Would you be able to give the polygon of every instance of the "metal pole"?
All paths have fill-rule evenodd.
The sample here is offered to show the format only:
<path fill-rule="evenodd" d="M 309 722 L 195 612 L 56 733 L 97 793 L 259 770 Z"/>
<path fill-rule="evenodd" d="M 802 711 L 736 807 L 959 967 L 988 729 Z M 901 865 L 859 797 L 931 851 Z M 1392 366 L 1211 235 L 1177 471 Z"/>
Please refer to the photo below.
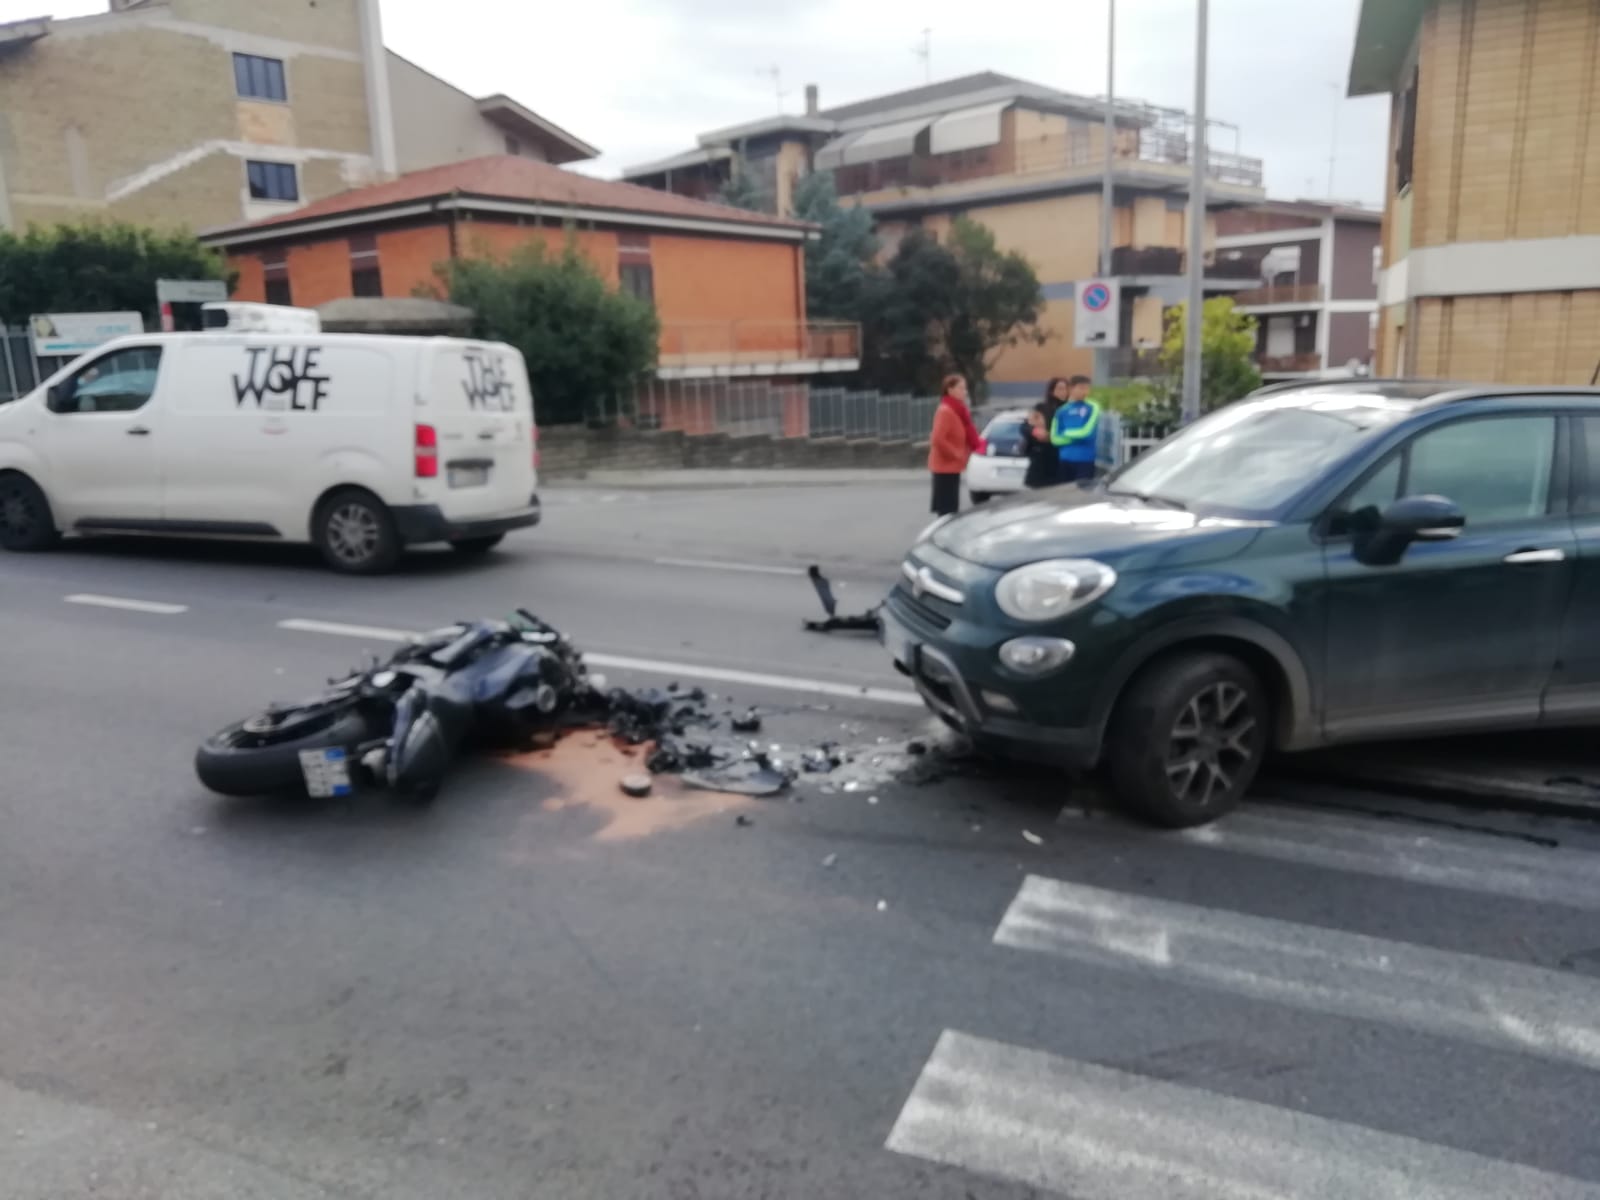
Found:
<path fill-rule="evenodd" d="M 1188 293 L 1182 386 L 1182 423 L 1187 424 L 1199 418 L 1201 403 L 1204 246 L 1206 206 L 1207 150 L 1207 115 L 1208 0 L 1197 0 L 1197 38 L 1195 72 L 1194 140 L 1191 150 L 1192 167 L 1188 256 Z"/>
<path fill-rule="evenodd" d="M 1115 120 L 1114 115 L 1115 89 L 1115 56 L 1116 0 L 1108 0 L 1107 85 L 1103 128 L 1104 154 L 1100 222 L 1100 248 L 1098 272 L 1101 277 L 1109 277 L 1112 273 L 1114 214 Z M 1099 386 L 1109 384 L 1111 373 L 1111 351 L 1098 348 L 1094 353 L 1094 379 Z"/>

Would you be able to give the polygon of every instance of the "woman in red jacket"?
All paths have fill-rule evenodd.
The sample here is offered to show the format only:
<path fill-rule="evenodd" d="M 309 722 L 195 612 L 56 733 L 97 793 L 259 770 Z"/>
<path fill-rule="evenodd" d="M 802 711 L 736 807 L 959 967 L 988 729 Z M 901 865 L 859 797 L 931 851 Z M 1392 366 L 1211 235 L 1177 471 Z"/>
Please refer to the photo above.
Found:
<path fill-rule="evenodd" d="M 930 442 L 929 467 L 932 477 L 932 512 L 941 516 L 959 512 L 962 477 L 971 454 L 983 452 L 985 444 L 974 422 L 968 406 L 968 384 L 959 374 L 945 377 L 942 397 L 934 417 Z"/>

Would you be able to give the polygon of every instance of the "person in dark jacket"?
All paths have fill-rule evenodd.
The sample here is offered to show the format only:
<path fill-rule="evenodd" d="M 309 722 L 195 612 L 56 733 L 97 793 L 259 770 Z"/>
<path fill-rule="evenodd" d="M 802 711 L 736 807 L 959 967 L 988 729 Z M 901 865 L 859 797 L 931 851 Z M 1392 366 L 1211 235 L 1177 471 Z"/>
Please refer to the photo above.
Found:
<path fill-rule="evenodd" d="M 1071 379 L 1069 399 L 1056 413 L 1052 423 L 1050 440 L 1059 450 L 1059 482 L 1070 483 L 1091 480 L 1095 477 L 1101 405 L 1089 398 L 1091 382 L 1086 376 L 1076 376 Z"/>
<path fill-rule="evenodd" d="M 1023 430 L 1028 461 L 1025 486 L 1030 489 L 1047 488 L 1059 482 L 1059 449 L 1051 442 L 1050 433 L 1056 413 L 1069 397 L 1070 383 L 1065 377 L 1057 377 L 1050 380 L 1043 400 L 1030 411 Z"/>

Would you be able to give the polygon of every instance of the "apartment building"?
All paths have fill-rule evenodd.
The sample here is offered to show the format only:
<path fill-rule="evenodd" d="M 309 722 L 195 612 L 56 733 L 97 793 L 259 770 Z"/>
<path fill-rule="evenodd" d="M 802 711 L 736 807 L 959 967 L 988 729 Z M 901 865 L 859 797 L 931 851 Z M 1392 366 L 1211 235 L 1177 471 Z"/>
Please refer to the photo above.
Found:
<path fill-rule="evenodd" d="M 106 13 L 70 20 L 37 19 L 0 25 L 0 228 L 104 218 L 196 229 L 281 214 L 340 192 L 411 170 L 485 154 L 514 154 L 559 163 L 592 157 L 599 152 L 507 96 L 472 97 L 385 49 L 377 0 L 112 0 Z"/>
<path fill-rule="evenodd" d="M 1239 310 L 1255 317 L 1258 324 L 1257 362 L 1265 380 L 1274 381 L 1370 369 L 1375 349 L 1382 213 L 1358 206 L 1315 201 L 1273 202 L 1221 212 L 1216 217 L 1218 259 L 1248 266 L 1260 275 L 1261 285 L 1233 294 Z"/>
<path fill-rule="evenodd" d="M 1593 0 L 1364 0 L 1349 77 L 1350 95 L 1389 94 L 1393 99 L 1378 330 L 1378 369 L 1385 374 L 1547 384 L 1588 384 L 1600 362 L 1600 106 L 1600 5 Z"/>
<path fill-rule="evenodd" d="M 755 182 L 772 211 L 781 212 L 796 180 L 810 170 L 831 170 L 841 195 L 872 210 L 887 251 L 914 225 L 939 235 L 963 214 L 990 227 L 1002 248 L 1019 251 L 1033 264 L 1045 289 L 1047 344 L 1009 349 L 991 371 L 991 395 L 1002 398 L 1032 396 L 1055 374 L 1137 374 L 1148 367 L 1162 336 L 1164 311 L 1185 298 L 1185 257 L 1192 123 L 1184 112 L 1119 100 L 1114 115 L 1113 275 L 1121 283 L 1121 349 L 1106 356 L 1072 345 L 1076 287 L 1098 273 L 1105 103 L 992 72 L 986 72 L 824 110 L 814 88 L 807 88 L 807 111 L 707 133 L 693 151 L 625 172 L 630 181 L 684 195 L 711 195 L 738 173 Z M 1214 151 L 1209 157 L 1208 210 L 1263 201 L 1261 162 L 1234 152 Z M 1207 212 L 1206 295 L 1227 294 L 1261 284 L 1252 267 L 1215 257 L 1215 214 Z"/>
<path fill-rule="evenodd" d="M 571 238 L 605 281 L 655 305 L 661 322 L 658 393 L 668 397 L 678 394 L 670 385 L 691 381 L 763 380 L 797 383 L 859 369 L 859 329 L 851 323 L 807 321 L 803 246 L 815 229 L 802 223 L 582 175 L 528 159 L 501 155 L 429 169 L 312 204 L 294 213 L 209 231 L 201 241 L 224 251 L 239 277 L 235 299 L 314 307 L 349 296 L 405 298 L 437 283 L 440 265 L 465 257 L 500 258 L 534 242 L 558 251 Z M 708 429 L 716 413 L 705 410 Z"/>

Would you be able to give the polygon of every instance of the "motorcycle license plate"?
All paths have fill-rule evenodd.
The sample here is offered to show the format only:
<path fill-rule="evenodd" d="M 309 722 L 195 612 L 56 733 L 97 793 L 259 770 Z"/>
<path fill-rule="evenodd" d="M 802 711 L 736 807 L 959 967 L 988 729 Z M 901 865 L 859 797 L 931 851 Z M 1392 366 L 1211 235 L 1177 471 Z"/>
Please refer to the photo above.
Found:
<path fill-rule="evenodd" d="M 317 750 L 302 751 L 299 756 L 305 783 L 309 795 L 315 798 L 347 797 L 354 792 L 346 750 L 339 748 L 326 748 Z"/>

